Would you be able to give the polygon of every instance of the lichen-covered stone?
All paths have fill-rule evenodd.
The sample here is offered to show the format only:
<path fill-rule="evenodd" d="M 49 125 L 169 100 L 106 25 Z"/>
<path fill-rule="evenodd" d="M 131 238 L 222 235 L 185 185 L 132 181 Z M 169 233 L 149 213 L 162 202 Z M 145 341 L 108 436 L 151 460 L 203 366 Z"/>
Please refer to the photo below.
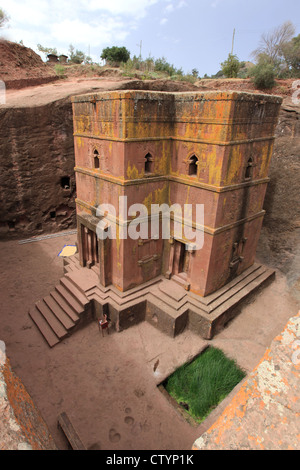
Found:
<path fill-rule="evenodd" d="M 265 355 L 219 418 L 208 431 L 203 434 L 194 444 L 193 449 L 198 450 L 226 449 L 273 450 L 296 450 L 300 448 L 299 387 L 300 352 L 300 322 L 300 311 L 297 316 L 290 319 L 283 332 L 273 340 L 270 348 L 266 350 Z"/>

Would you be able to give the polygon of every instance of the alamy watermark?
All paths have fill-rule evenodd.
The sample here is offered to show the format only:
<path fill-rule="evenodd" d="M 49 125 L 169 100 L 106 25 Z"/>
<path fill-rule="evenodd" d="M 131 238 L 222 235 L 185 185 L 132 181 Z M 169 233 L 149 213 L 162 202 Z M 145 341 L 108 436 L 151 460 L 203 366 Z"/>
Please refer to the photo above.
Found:
<path fill-rule="evenodd" d="M 6 86 L 4 81 L 0 80 L 0 105 L 2 105 L 6 104 Z"/>
<path fill-rule="evenodd" d="M 204 242 L 204 204 L 184 204 L 183 209 L 180 204 L 174 204 L 170 206 L 167 204 L 153 204 L 148 208 L 143 204 L 137 203 L 128 207 L 127 196 L 120 196 L 117 210 L 114 205 L 105 203 L 98 206 L 95 215 L 101 219 L 97 225 L 96 232 L 99 239 L 103 240 L 107 238 L 123 240 L 129 238 L 136 240 L 141 239 L 149 240 L 149 234 L 151 239 L 171 239 L 171 225 L 172 227 L 172 235 L 175 239 L 184 240 L 186 243 L 186 249 L 200 250 L 203 246 Z"/>

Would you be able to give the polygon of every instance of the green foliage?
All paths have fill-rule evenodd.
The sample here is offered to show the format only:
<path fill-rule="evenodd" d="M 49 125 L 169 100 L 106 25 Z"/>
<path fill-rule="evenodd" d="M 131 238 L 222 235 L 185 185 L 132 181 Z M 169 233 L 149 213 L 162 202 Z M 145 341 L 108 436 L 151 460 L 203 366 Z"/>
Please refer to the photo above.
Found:
<path fill-rule="evenodd" d="M 64 67 L 60 64 L 55 64 L 55 71 L 56 73 L 61 79 L 65 78 L 65 67 Z"/>
<path fill-rule="evenodd" d="M 86 58 L 85 54 L 81 51 L 76 49 L 76 52 L 74 46 L 71 44 L 70 43 L 69 50 L 69 62 L 75 64 L 82 64 L 86 59 Z"/>
<path fill-rule="evenodd" d="M 170 76 L 175 75 L 177 72 L 176 68 L 172 65 L 168 63 L 165 57 L 163 57 L 155 60 L 154 67 L 155 71 L 162 72 L 163 72 L 169 75 Z"/>
<path fill-rule="evenodd" d="M 57 49 L 55 48 L 48 47 L 44 47 L 40 44 L 38 44 L 37 47 L 39 51 L 47 55 L 50 54 L 58 55 L 57 54 Z"/>
<path fill-rule="evenodd" d="M 300 77 L 300 33 L 298 36 L 294 37 L 291 41 L 287 43 L 282 46 L 282 54 L 286 63 L 286 72 L 287 76 L 296 77 Z"/>
<path fill-rule="evenodd" d="M 185 74 L 182 68 L 177 69 L 174 65 L 168 63 L 165 57 L 162 57 L 155 60 L 152 56 L 148 55 L 150 56 L 144 60 L 140 57 L 133 56 L 132 60 L 131 58 L 125 63 L 121 64 L 123 71 L 123 75 L 129 77 L 134 77 L 142 79 L 142 80 L 166 78 L 174 80 L 182 81 L 186 81 L 190 83 L 195 83 L 198 77 L 198 69 L 193 69 L 192 73 Z"/>
<path fill-rule="evenodd" d="M 221 350 L 210 347 L 191 363 L 180 367 L 167 381 L 165 385 L 167 392 L 179 403 L 183 403 L 191 416 L 199 422 L 203 421 L 207 416 L 232 390 L 245 376 L 245 373 L 236 365 L 235 361 L 228 359 Z"/>
<path fill-rule="evenodd" d="M 194 75 L 187 73 L 189 74 L 178 74 L 172 75 L 171 80 L 186 82 L 193 84 L 197 81 L 197 78 L 193 76 Z"/>
<path fill-rule="evenodd" d="M 84 64 L 87 65 L 92 65 L 93 62 L 91 57 L 90 56 L 86 56 L 85 54 L 84 60 Z"/>
<path fill-rule="evenodd" d="M 256 66 L 252 68 L 250 73 L 252 77 L 255 87 L 259 89 L 272 89 L 275 85 L 276 70 L 272 64 L 268 62 L 260 61 Z"/>
<path fill-rule="evenodd" d="M 203 78 L 211 78 L 213 79 L 224 78 L 224 74 L 222 70 L 219 70 L 218 72 L 210 77 L 206 74 L 205 75 Z"/>
<path fill-rule="evenodd" d="M 241 65 L 239 60 L 237 56 L 233 54 L 229 53 L 227 60 L 222 63 L 221 62 L 222 71 L 225 77 L 228 78 L 236 78 L 240 69 Z"/>
<path fill-rule="evenodd" d="M 101 59 L 102 59 L 111 64 L 120 64 L 121 62 L 125 63 L 129 60 L 130 56 L 130 52 L 128 51 L 126 47 L 120 47 L 114 46 L 112 47 L 108 47 L 102 50 Z"/>

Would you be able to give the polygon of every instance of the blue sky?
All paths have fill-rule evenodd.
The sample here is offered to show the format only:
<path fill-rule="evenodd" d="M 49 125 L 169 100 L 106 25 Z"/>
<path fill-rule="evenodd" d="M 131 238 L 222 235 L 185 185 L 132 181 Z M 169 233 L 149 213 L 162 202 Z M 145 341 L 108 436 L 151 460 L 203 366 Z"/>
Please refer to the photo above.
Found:
<path fill-rule="evenodd" d="M 145 60 L 149 55 L 155 58 L 164 57 L 177 68 L 183 67 L 185 74 L 195 68 L 199 71 L 200 76 L 215 74 L 220 68 L 220 63 L 227 58 L 232 46 L 233 29 L 236 29 L 234 51 L 240 60 L 251 60 L 251 53 L 257 46 L 262 33 L 267 32 L 289 20 L 293 23 L 296 29 L 296 34 L 300 34 L 300 0 L 138 0 L 0 0 L 0 5 L 10 16 L 9 27 L 5 28 L 4 33 L 7 39 L 18 42 L 23 39 L 23 44 L 36 50 L 37 43 L 49 47 L 56 47 L 59 53 L 67 53 L 70 44 L 86 53 L 89 52 L 95 62 L 99 62 L 102 48 L 115 45 L 128 47 L 132 55 L 139 55 L 142 40 L 142 56 Z"/>

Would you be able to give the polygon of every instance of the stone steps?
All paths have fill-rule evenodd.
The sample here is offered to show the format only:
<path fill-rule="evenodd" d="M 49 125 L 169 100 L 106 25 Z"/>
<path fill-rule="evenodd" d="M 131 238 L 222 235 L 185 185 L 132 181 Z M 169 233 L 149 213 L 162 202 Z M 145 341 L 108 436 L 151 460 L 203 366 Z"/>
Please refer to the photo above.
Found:
<path fill-rule="evenodd" d="M 76 325 L 79 321 L 79 317 L 77 313 L 67 302 L 65 299 L 58 291 L 55 290 L 51 292 L 50 291 L 50 295 L 56 302 L 60 307 L 70 318 Z"/>
<path fill-rule="evenodd" d="M 60 340 L 56 335 L 52 329 L 36 307 L 32 307 L 29 312 L 29 314 L 31 318 L 51 348 L 53 347 L 60 342 Z"/>
<path fill-rule="evenodd" d="M 79 324 L 81 319 L 86 312 L 90 303 L 89 299 L 65 276 L 64 276 L 52 292 L 43 299 L 39 301 L 30 309 L 29 314 L 32 319 L 50 347 L 53 347 L 69 335 L 72 330 Z"/>
<path fill-rule="evenodd" d="M 78 314 L 82 313 L 84 309 L 83 308 L 83 307 L 73 296 L 63 285 L 60 284 L 55 286 L 55 290 L 62 296 L 70 307 Z"/>
<path fill-rule="evenodd" d="M 65 276 L 66 277 L 64 277 L 60 279 L 60 283 L 70 294 L 73 298 L 75 298 L 79 305 L 84 308 L 89 302 L 87 298 L 74 283 L 73 284 L 69 278 Z"/>
<path fill-rule="evenodd" d="M 54 299 L 54 298 L 49 295 L 44 298 L 44 302 L 46 303 L 48 307 L 51 311 L 62 324 L 66 330 L 68 330 L 74 327 L 77 322 L 76 322 L 71 318 L 69 316 L 63 309 Z M 79 319 L 78 315 L 77 318 Z"/>
<path fill-rule="evenodd" d="M 68 332 L 67 330 L 56 316 L 43 300 L 42 300 L 36 303 L 36 305 L 37 310 L 38 310 L 47 322 L 56 335 L 60 340 L 64 339 L 67 336 Z"/>
<path fill-rule="evenodd" d="M 31 309 L 29 314 L 45 338 L 51 348 L 76 329 L 77 325 L 83 323 L 83 319 L 87 320 L 92 319 L 93 315 L 99 317 L 104 311 L 109 313 L 117 331 L 121 331 L 132 325 L 145 320 L 163 332 L 173 337 L 181 333 L 185 328 L 189 328 L 204 338 L 211 339 L 217 331 L 238 313 L 236 306 L 259 287 L 274 277 L 275 271 L 258 264 L 252 266 L 216 292 L 205 297 L 201 297 L 192 292 L 186 290 L 172 279 L 168 280 L 161 276 L 142 285 L 124 292 L 119 291 L 112 285 L 105 287 L 101 286 L 97 275 L 93 270 L 80 267 L 78 259 L 72 261 L 68 260 L 65 266 L 69 270 L 60 280 L 53 291 Z"/>

